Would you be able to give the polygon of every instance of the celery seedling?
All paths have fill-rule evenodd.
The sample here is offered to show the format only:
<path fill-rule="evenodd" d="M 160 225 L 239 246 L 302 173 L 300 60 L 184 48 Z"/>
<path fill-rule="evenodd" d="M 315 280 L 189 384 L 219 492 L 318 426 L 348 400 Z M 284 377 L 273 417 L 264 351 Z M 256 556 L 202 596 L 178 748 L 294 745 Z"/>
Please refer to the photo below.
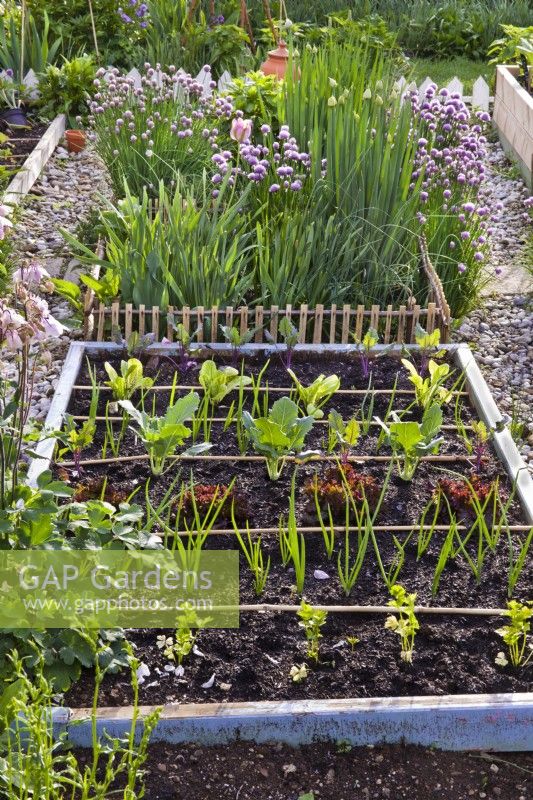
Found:
<path fill-rule="evenodd" d="M 420 627 L 414 611 L 417 594 L 413 593 L 408 594 L 403 586 L 397 584 L 390 587 L 390 593 L 392 598 L 387 605 L 393 607 L 398 615 L 392 614 L 387 617 L 385 623 L 385 628 L 390 630 L 400 636 L 401 642 L 401 659 L 408 663 L 412 663 L 414 647 L 415 636 Z"/>
<path fill-rule="evenodd" d="M 302 599 L 297 615 L 300 620 L 298 625 L 304 630 L 308 644 L 307 657 L 318 663 L 319 657 L 320 639 L 322 638 L 321 627 L 326 623 L 327 617 L 327 611 L 316 609 Z"/>
<path fill-rule="evenodd" d="M 532 602 L 522 603 L 512 600 L 507 602 L 507 610 L 503 612 L 504 616 L 509 618 L 510 622 L 495 631 L 502 638 L 508 649 L 509 657 L 513 667 L 525 667 L 533 657 L 533 643 L 528 643 L 528 636 L 531 626 L 530 620 L 533 616 Z M 496 663 L 500 666 L 506 666 L 508 661 L 504 653 L 500 652 L 496 658 Z M 530 651 L 526 658 L 526 646 Z"/>

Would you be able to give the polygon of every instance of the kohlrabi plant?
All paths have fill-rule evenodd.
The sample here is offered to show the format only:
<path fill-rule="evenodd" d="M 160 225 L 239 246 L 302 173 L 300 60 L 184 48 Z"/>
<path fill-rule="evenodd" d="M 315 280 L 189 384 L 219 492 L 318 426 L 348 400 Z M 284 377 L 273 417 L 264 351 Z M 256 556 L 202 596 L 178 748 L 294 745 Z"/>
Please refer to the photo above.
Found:
<path fill-rule="evenodd" d="M 294 381 L 299 400 L 305 411 L 306 415 L 318 419 L 323 418 L 324 413 L 321 409 L 330 399 L 340 387 L 340 380 L 337 375 L 326 376 L 322 374 L 317 377 L 310 386 L 306 387 L 301 384 L 294 372 L 288 368 L 288 373 Z"/>
<path fill-rule="evenodd" d="M 415 328 L 415 341 L 420 349 L 421 358 L 420 373 L 422 375 L 426 374 L 429 358 L 431 357 L 434 359 L 441 359 L 445 354 L 445 350 L 439 350 L 440 340 L 441 336 L 440 329 L 436 328 L 432 333 L 428 333 L 418 322 Z"/>
<path fill-rule="evenodd" d="M 388 425 L 384 424 L 378 417 L 374 418 L 381 426 L 385 434 L 386 439 L 391 448 L 400 478 L 406 481 L 412 480 L 421 458 L 426 455 L 437 453 L 444 439 L 438 436 L 442 425 L 443 417 L 441 409 L 438 405 L 433 405 L 425 411 L 421 423 L 413 421 L 403 421 L 393 412 L 391 416 L 394 421 Z"/>
<path fill-rule="evenodd" d="M 444 383 L 448 377 L 450 372 L 450 366 L 447 364 L 438 364 L 434 360 L 430 359 L 428 363 L 428 377 L 423 377 L 422 373 L 418 373 L 413 363 L 406 359 L 402 359 L 402 363 L 409 373 L 409 380 L 414 385 L 416 401 L 419 406 L 425 410 L 434 404 L 441 405 L 450 401 L 453 396 L 453 392 L 444 388 Z"/>
<path fill-rule="evenodd" d="M 204 395 L 211 407 L 218 406 L 229 393 L 251 383 L 251 378 L 240 374 L 236 368 L 227 366 L 217 368 L 215 361 L 209 360 L 203 363 L 199 375 L 199 382 L 204 390 Z"/>
<path fill-rule="evenodd" d="M 247 411 L 243 411 L 243 423 L 254 449 L 259 453 L 265 456 L 268 474 L 271 480 L 278 480 L 280 476 L 287 456 L 293 453 L 301 454 L 306 437 L 313 426 L 314 420 L 313 416 L 299 417 L 297 405 L 289 398 L 284 397 L 274 403 L 268 415 L 255 419 Z"/>
<path fill-rule="evenodd" d="M 314 608 L 303 599 L 297 613 L 299 620 L 298 626 L 303 629 L 308 643 L 307 657 L 318 663 L 319 658 L 320 640 L 322 638 L 321 627 L 327 622 L 327 612 Z"/>
<path fill-rule="evenodd" d="M 137 424 L 136 432 L 144 444 L 149 457 L 152 474 L 157 477 L 163 473 L 167 459 L 173 456 L 177 450 L 191 434 L 191 430 L 184 423 L 193 419 L 199 405 L 200 399 L 196 392 L 191 392 L 169 406 L 164 416 L 160 417 L 136 409 L 130 401 L 120 401 L 119 404 Z M 194 446 L 185 451 L 183 455 L 196 455 L 208 449 L 211 445 L 205 443 Z"/>
<path fill-rule="evenodd" d="M 361 431 L 359 423 L 354 417 L 344 423 L 342 417 L 337 411 L 333 410 L 328 416 L 328 452 L 332 453 L 338 445 L 340 447 L 341 455 L 341 464 L 347 465 L 349 453 L 351 448 L 355 447 L 360 436 Z"/>
<path fill-rule="evenodd" d="M 533 614 L 532 602 L 522 603 L 512 600 L 507 602 L 507 610 L 502 614 L 510 619 L 507 624 L 495 631 L 501 637 L 507 646 L 510 661 L 513 667 L 525 667 L 533 658 L 533 642 L 528 643 L 528 635 L 530 631 Z M 499 666 L 507 666 L 508 660 L 504 652 L 499 652 L 495 660 Z"/>
<path fill-rule="evenodd" d="M 143 372 L 143 364 L 136 358 L 131 358 L 127 361 L 121 361 L 120 366 L 120 374 L 115 370 L 109 362 L 105 362 L 104 367 L 109 378 L 105 383 L 111 390 L 115 401 L 126 400 L 130 400 L 136 391 L 142 391 L 151 388 L 154 382 L 152 378 L 144 377 Z"/>
<path fill-rule="evenodd" d="M 400 637 L 401 643 L 401 659 L 408 663 L 412 663 L 414 647 L 415 636 L 420 627 L 415 612 L 416 593 L 407 593 L 404 587 L 398 584 L 391 586 L 390 593 L 392 598 L 387 605 L 393 607 L 396 613 L 388 616 L 385 622 L 385 628 L 394 632 Z"/>
<path fill-rule="evenodd" d="M 354 336 L 355 341 L 361 364 L 362 374 L 364 378 L 368 378 L 371 370 L 371 362 L 370 355 L 372 348 L 378 344 L 379 340 L 379 334 L 375 329 L 370 327 L 362 339 L 358 339 Z"/>

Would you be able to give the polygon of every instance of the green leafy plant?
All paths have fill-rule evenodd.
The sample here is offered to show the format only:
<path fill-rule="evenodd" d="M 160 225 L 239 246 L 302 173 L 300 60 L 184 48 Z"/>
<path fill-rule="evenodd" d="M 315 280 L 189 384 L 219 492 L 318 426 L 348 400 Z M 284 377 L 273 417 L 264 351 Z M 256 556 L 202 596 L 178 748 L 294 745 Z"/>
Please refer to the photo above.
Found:
<path fill-rule="evenodd" d="M 308 667 L 304 664 L 298 665 L 293 665 L 290 670 L 289 674 L 291 678 L 294 683 L 300 683 L 304 681 L 308 676 Z"/>
<path fill-rule="evenodd" d="M 392 598 L 387 604 L 395 609 L 396 613 L 388 616 L 385 622 L 385 628 L 394 632 L 400 637 L 401 645 L 401 659 L 408 663 L 412 663 L 413 657 L 415 637 L 420 626 L 415 613 L 416 592 L 408 594 L 403 586 L 396 584 L 390 588 L 390 593 Z"/>
<path fill-rule="evenodd" d="M 401 363 L 407 370 L 409 374 L 409 379 L 415 389 L 416 403 L 425 410 L 435 404 L 441 405 L 450 402 L 454 394 L 445 388 L 443 384 L 448 377 L 450 372 L 450 366 L 447 364 L 438 364 L 434 360 L 430 359 L 428 363 L 428 377 L 423 377 L 422 370 L 420 374 L 410 360 L 402 359 Z"/>
<path fill-rule="evenodd" d="M 298 408 L 294 402 L 288 398 L 284 397 L 274 402 L 268 416 L 254 419 L 248 411 L 243 411 L 243 423 L 254 449 L 265 457 L 268 474 L 271 480 L 279 480 L 287 456 L 292 453 L 298 453 L 304 458 L 306 454 L 301 452 L 307 435 L 313 426 L 314 420 L 313 416 L 298 417 Z"/>
<path fill-rule="evenodd" d="M 111 389 L 113 396 L 116 401 L 125 400 L 130 400 L 136 391 L 143 391 L 152 387 L 154 382 L 152 378 L 143 376 L 143 365 L 137 358 L 131 358 L 127 361 L 121 361 L 120 366 L 120 374 L 115 370 L 109 362 L 105 362 L 104 367 L 109 378 L 104 384 Z"/>
<path fill-rule="evenodd" d="M 286 369 L 292 379 L 295 385 L 299 400 L 303 407 L 307 416 L 317 420 L 323 418 L 324 413 L 321 409 L 331 398 L 340 387 L 340 380 L 337 375 L 326 376 L 322 374 L 315 379 L 312 384 L 306 387 L 301 384 L 296 375 L 291 369 Z"/>
<path fill-rule="evenodd" d="M 15 14 L 9 14 L 5 8 L 0 27 L 0 68 L 5 71 L 10 70 L 15 82 L 21 83 L 30 69 L 37 75 L 45 70 L 48 64 L 54 64 L 59 53 L 62 43 L 62 37 L 58 36 L 50 42 L 50 21 L 45 9 L 39 24 L 31 13 L 26 10 L 25 24 L 18 24 Z"/>
<path fill-rule="evenodd" d="M 96 651 L 95 664 L 95 686 L 90 716 L 91 728 L 91 746 L 87 760 L 79 761 L 77 755 L 60 747 L 54 737 L 51 721 L 56 689 L 46 675 L 45 654 L 34 645 L 34 669 L 31 677 L 27 668 L 28 662 L 15 650 L 10 655 L 14 681 L 5 689 L 0 697 L 0 794 L 13 800 L 41 797 L 45 800 L 62 800 L 66 797 L 75 796 L 81 800 L 106 800 L 112 793 L 123 800 L 144 795 L 143 766 L 148 756 L 148 744 L 160 714 L 159 708 L 143 717 L 142 733 L 138 741 L 135 737 L 140 717 L 138 671 L 141 665 L 128 647 L 133 695 L 133 716 L 130 730 L 124 739 L 98 736 L 98 700 L 103 680 L 107 670 L 100 660 L 106 650 L 97 644 L 96 637 L 80 633 L 90 650 Z"/>
<path fill-rule="evenodd" d="M 531 626 L 531 620 L 533 613 L 531 602 L 523 603 L 513 600 L 507 602 L 507 610 L 502 614 L 509 619 L 508 623 L 495 631 L 502 638 L 508 649 L 508 653 L 511 664 L 514 668 L 526 666 L 533 657 L 533 643 L 528 643 L 528 636 Z M 496 663 L 500 666 L 507 666 L 508 660 L 504 653 L 500 651 L 496 658 Z M 531 651 L 526 656 L 526 647 Z"/>
<path fill-rule="evenodd" d="M 237 364 L 240 348 L 251 342 L 256 332 L 256 329 L 249 329 L 242 332 L 235 326 L 222 326 L 221 324 L 220 328 L 225 339 L 231 346 L 233 355 L 233 361 Z"/>
<path fill-rule="evenodd" d="M 379 334 L 374 328 L 370 327 L 360 341 L 354 336 L 355 342 L 360 359 L 363 377 L 368 379 L 371 369 L 371 350 L 379 343 Z"/>
<path fill-rule="evenodd" d="M 439 349 L 441 333 L 439 328 L 435 328 L 432 333 L 428 333 L 418 322 L 415 327 L 415 339 L 416 345 L 420 348 L 421 360 L 420 372 L 423 376 L 427 369 L 428 362 L 430 357 L 434 359 L 440 359 L 444 357 L 445 351 Z"/>
<path fill-rule="evenodd" d="M 81 471 L 81 459 L 83 450 L 87 449 L 92 445 L 96 431 L 96 424 L 93 418 L 86 420 L 80 425 L 73 418 L 71 414 L 66 414 L 64 418 L 63 429 L 55 434 L 56 438 L 65 446 L 59 450 L 59 458 L 63 457 L 67 453 L 72 453 L 73 459 L 75 463 L 75 470 L 78 475 Z"/>
<path fill-rule="evenodd" d="M 254 120 L 254 126 L 259 127 L 263 124 L 270 124 L 277 123 L 282 89 L 280 82 L 275 75 L 265 75 L 261 72 L 251 72 L 242 77 L 234 77 L 229 89 L 232 96 L 235 108 L 241 110 L 247 118 Z"/>
<path fill-rule="evenodd" d="M 191 391 L 189 394 L 170 404 L 164 416 L 160 417 L 150 415 L 143 411 L 136 409 L 130 401 L 120 401 L 119 404 L 134 421 L 137 425 L 137 433 L 144 444 L 149 456 L 151 470 L 154 477 L 163 474 L 167 461 L 191 434 L 191 430 L 183 423 L 192 420 L 200 402 L 199 394 Z M 211 446 L 207 443 L 190 447 L 184 454 L 199 454 Z"/>
<path fill-rule="evenodd" d="M 402 480 L 411 481 L 413 478 L 421 458 L 425 455 L 431 453 L 437 453 L 444 439 L 438 436 L 441 428 L 443 419 L 442 412 L 438 405 L 432 405 L 425 412 L 421 423 L 410 421 L 402 421 L 393 411 L 392 416 L 394 421 L 388 426 L 376 417 L 384 432 L 388 443 L 391 446 L 398 473 Z"/>
<path fill-rule="evenodd" d="M 41 109 L 43 114 L 53 117 L 60 113 L 66 113 L 71 128 L 79 127 L 88 114 L 87 100 L 93 88 L 93 82 L 95 78 L 95 68 L 92 56 L 88 55 L 82 55 L 69 60 L 65 59 L 61 67 L 49 65 L 39 80 L 39 89 Z"/>
<path fill-rule="evenodd" d="M 348 460 L 348 456 L 351 448 L 355 447 L 359 439 L 361 432 L 361 428 L 358 421 L 353 416 L 348 422 L 344 423 L 343 419 L 337 411 L 333 410 L 328 414 L 328 452 L 332 453 L 338 445 L 341 451 L 341 464 L 345 465 Z"/>
<path fill-rule="evenodd" d="M 157 638 L 157 647 L 162 651 L 164 656 L 170 661 L 174 661 L 181 667 L 183 660 L 192 652 L 196 639 L 196 634 L 191 627 L 192 621 L 185 615 L 178 619 L 178 626 L 173 636 L 169 637 L 160 634 Z"/>
<path fill-rule="evenodd" d="M 303 599 L 297 613 L 299 620 L 298 624 L 304 631 L 308 644 L 307 657 L 318 664 L 320 651 L 320 640 L 322 637 L 321 629 L 325 624 L 327 620 L 327 611 L 314 608 Z"/>
<path fill-rule="evenodd" d="M 293 325 L 289 316 L 284 316 L 280 321 L 278 327 L 278 331 L 286 348 L 285 352 L 282 356 L 282 360 L 284 365 L 287 370 L 291 369 L 293 352 L 294 354 L 294 349 L 299 340 L 299 333 L 297 328 Z"/>
<path fill-rule="evenodd" d="M 208 360 L 203 362 L 199 375 L 199 383 L 203 387 L 206 399 L 212 407 L 218 406 L 230 392 L 238 390 L 242 387 L 250 385 L 251 381 L 250 377 L 241 375 L 237 369 L 228 366 L 218 367 L 213 360 Z"/>

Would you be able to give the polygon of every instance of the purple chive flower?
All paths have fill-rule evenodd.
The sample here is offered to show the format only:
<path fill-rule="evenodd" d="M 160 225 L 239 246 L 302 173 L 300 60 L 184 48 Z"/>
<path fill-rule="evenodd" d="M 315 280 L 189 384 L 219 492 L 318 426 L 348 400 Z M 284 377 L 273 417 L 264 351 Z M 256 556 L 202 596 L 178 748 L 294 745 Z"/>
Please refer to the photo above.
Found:
<path fill-rule="evenodd" d="M 465 264 L 461 262 L 457 264 L 457 266 L 458 272 L 462 274 L 463 273 L 465 272 L 467 268 Z"/>

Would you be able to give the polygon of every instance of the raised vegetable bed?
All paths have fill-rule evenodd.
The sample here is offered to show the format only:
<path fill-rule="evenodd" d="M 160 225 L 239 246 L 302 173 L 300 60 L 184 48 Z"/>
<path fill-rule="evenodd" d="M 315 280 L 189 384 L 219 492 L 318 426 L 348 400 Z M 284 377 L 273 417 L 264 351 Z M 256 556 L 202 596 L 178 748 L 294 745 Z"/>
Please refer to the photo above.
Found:
<path fill-rule="evenodd" d="M 520 66 L 497 66 L 495 98 L 493 119 L 503 148 L 517 164 L 529 188 L 533 190 L 533 96 L 519 84 L 516 78 L 520 71 Z"/>
<path fill-rule="evenodd" d="M 170 674 L 153 630 L 132 632 L 137 654 L 152 670 L 141 691 L 143 704 L 186 703 L 178 710 L 166 709 L 155 736 L 174 741 L 222 742 L 237 737 L 298 743 L 321 739 L 346 739 L 356 744 L 405 741 L 449 748 L 533 749 L 533 684 L 531 669 L 496 665 L 495 658 L 504 646 L 496 633 L 509 596 L 527 601 L 533 577 L 529 532 L 533 523 L 533 484 L 467 346 L 447 346 L 444 360 L 454 371 L 451 399 L 442 405 L 444 441 L 438 451 L 424 455 L 411 482 L 400 478 L 395 467 L 386 483 L 392 455 L 386 442 L 378 449 L 379 422 L 391 407 L 411 421 L 421 420 L 407 371 L 400 363 L 401 347 L 383 354 L 383 347 L 372 350 L 373 410 L 368 415 L 368 378 L 356 347 L 295 347 L 291 368 L 306 387 L 320 374 L 339 374 L 341 385 L 324 407 L 325 417 L 314 422 L 305 447 L 319 453 L 298 466 L 293 509 L 298 541 L 306 545 L 303 595 L 313 609 L 328 612 L 317 664 L 306 658 L 306 641 L 297 616 L 300 602 L 295 564 L 282 567 L 279 545 L 280 527 L 287 532 L 294 458 L 288 457 L 279 480 L 269 481 L 263 455 L 250 447 L 240 453 L 233 422 L 227 422 L 228 407 L 237 394 L 227 397 L 210 415 L 212 449 L 204 455 L 171 457 L 167 474 L 152 476 L 142 443 L 128 429 L 117 456 L 102 455 L 105 423 L 119 425 L 106 403 L 111 398 L 103 365 L 107 359 L 117 368 L 124 352 L 118 345 L 72 344 L 45 428 L 56 431 L 67 410 L 80 425 L 88 419 L 90 390 L 86 354 L 101 385 L 94 441 L 81 455 L 82 474 L 70 457 L 52 465 L 57 475 L 87 489 L 107 477 L 116 502 L 140 486 L 136 502 L 143 506 L 146 482 L 151 503 L 159 503 L 181 467 L 183 483 L 190 486 L 191 469 L 195 484 L 228 486 L 235 477 L 236 527 L 245 536 L 247 521 L 253 541 L 261 537 L 265 561 L 272 559 L 263 594 L 254 592 L 254 578 L 243 557 L 241 561 L 241 628 L 234 631 L 201 630 L 196 643 L 202 655 L 187 658 L 183 677 Z M 338 454 L 326 453 L 327 415 L 334 408 L 346 422 L 355 413 L 369 428 L 347 454 L 347 464 L 370 479 L 367 488 L 387 486 L 379 513 L 373 520 L 371 544 L 361 551 L 361 527 L 350 513 L 347 527 L 344 510 L 322 529 L 309 485 L 338 468 Z M 477 518 L 470 506 L 456 512 L 455 556 L 441 561 L 451 526 L 450 511 L 434 513 L 432 498 L 440 479 L 470 475 L 476 458 L 466 447 L 464 434 L 480 419 L 493 434 L 474 469 L 481 484 L 495 486 L 491 510 Z M 412 662 L 401 658 L 398 637 L 384 626 L 390 597 L 385 581 L 402 562 L 394 581 L 417 595 L 415 612 L 420 622 Z M 267 358 L 271 358 L 256 395 L 264 399 L 268 387 L 268 405 L 291 392 L 291 381 L 281 361 L 284 347 L 244 346 L 244 374 L 258 376 Z M 147 396 L 160 416 L 168 408 L 178 355 L 175 347 L 151 346 L 143 360 L 159 359 L 143 372 L 158 378 Z M 115 732 L 128 723 L 131 698 L 126 678 L 109 676 L 101 692 L 102 712 L 100 726 Z M 173 387 L 177 398 L 197 388 L 201 361 L 212 358 L 219 365 L 232 363 L 234 355 L 221 345 L 207 345 L 189 353 L 199 364 L 179 373 Z M 205 547 L 239 548 L 228 509 L 222 510 Z M 348 595 L 342 591 L 339 572 L 345 560 L 347 539 L 351 543 L 350 562 L 363 551 L 360 573 Z M 46 439 L 37 447 L 42 457 L 29 468 L 33 483 L 53 456 L 54 440 Z M 90 680 L 81 680 L 66 699 L 71 708 L 90 705 Z M 291 668 L 307 663 L 307 677 L 297 682 L 291 676 Z M 511 588 L 511 570 L 519 551 L 524 554 L 522 566 Z M 243 392 L 243 408 L 252 411 L 254 393 L 249 385 Z M 71 729 L 83 745 L 84 726 Z M 420 353 L 411 348 L 415 364 L 420 367 Z M 188 536 L 186 528 L 179 526 L 174 535 Z M 481 517 L 487 521 L 488 539 L 482 531 Z M 327 541 L 332 542 L 333 558 L 327 557 Z M 424 537 L 431 528 L 430 540 L 424 548 Z"/>

